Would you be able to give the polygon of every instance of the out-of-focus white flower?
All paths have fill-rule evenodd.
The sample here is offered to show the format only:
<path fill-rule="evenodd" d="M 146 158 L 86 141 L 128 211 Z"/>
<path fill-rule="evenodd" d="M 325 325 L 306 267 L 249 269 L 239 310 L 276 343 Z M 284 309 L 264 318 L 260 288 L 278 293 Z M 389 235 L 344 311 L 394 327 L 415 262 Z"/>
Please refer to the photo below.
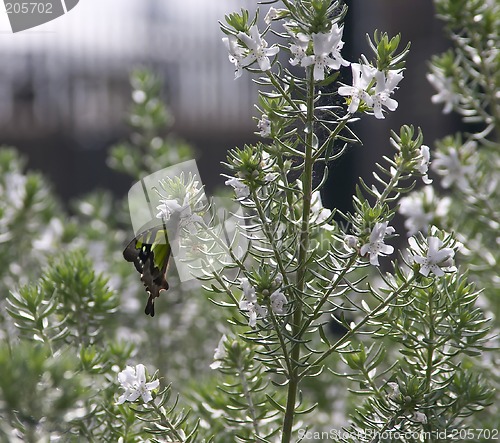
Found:
<path fill-rule="evenodd" d="M 453 83 L 453 79 L 450 77 L 445 77 L 443 71 L 433 66 L 433 72 L 426 75 L 428 80 L 438 93 L 431 97 L 431 101 L 435 104 L 444 103 L 443 113 L 448 114 L 460 103 L 460 95 L 454 92 Z"/>
<path fill-rule="evenodd" d="M 475 173 L 476 169 L 473 161 L 475 157 L 474 155 L 468 157 L 468 163 L 462 160 L 459 151 L 454 147 L 448 147 L 446 152 L 439 151 L 435 154 L 432 168 L 436 173 L 442 177 L 441 184 L 444 188 L 449 188 L 453 185 L 455 185 L 462 190 L 467 190 L 469 187 L 468 181 Z M 464 153 L 469 154 L 475 150 L 477 143 L 474 141 L 470 141 L 463 145 L 461 149 Z"/>
<path fill-rule="evenodd" d="M 21 209 L 24 204 L 24 200 L 26 196 L 26 183 L 27 179 L 25 175 L 20 174 L 16 172 L 10 172 L 4 175 L 5 191 L 5 198 L 10 205 L 17 209 Z"/>
<path fill-rule="evenodd" d="M 448 213 L 451 202 L 450 197 L 444 197 L 440 199 L 436 197 L 432 186 L 426 186 L 420 191 L 414 192 L 407 196 L 400 199 L 400 204 L 398 212 L 405 216 L 406 219 L 404 225 L 408 232 L 408 236 L 412 236 L 418 232 L 426 232 L 433 220 L 445 217 Z"/>
<path fill-rule="evenodd" d="M 221 38 L 226 47 L 229 53 L 228 57 L 231 63 L 235 64 L 235 79 L 239 78 L 242 74 L 242 61 L 244 57 L 244 52 L 243 48 L 238 45 L 237 38 L 233 35 L 228 35 L 227 37 Z"/>
<path fill-rule="evenodd" d="M 118 379 L 122 388 L 126 390 L 118 399 L 117 404 L 121 404 L 126 401 L 135 402 L 140 396 L 145 404 L 152 400 L 151 391 L 155 389 L 159 386 L 159 381 L 155 380 L 150 382 L 146 382 L 145 366 L 142 364 L 138 364 L 135 368 L 128 366 L 118 374 Z"/>
<path fill-rule="evenodd" d="M 344 60 L 340 52 L 344 44 L 342 40 L 343 27 L 340 27 L 335 23 L 329 33 L 316 33 L 312 34 L 313 46 L 314 55 L 306 56 L 302 58 L 301 65 L 305 67 L 314 65 L 314 80 L 319 81 L 324 80 L 326 67 L 327 68 L 338 70 L 342 66 L 348 66 L 349 62 Z"/>
<path fill-rule="evenodd" d="M 312 193 L 311 200 L 311 212 L 314 218 L 313 219 L 315 223 L 319 224 L 324 223 L 321 227 L 327 230 L 335 230 L 334 226 L 324 222 L 331 216 L 332 211 L 329 209 L 323 206 L 320 192 L 319 190 Z"/>
<path fill-rule="evenodd" d="M 426 184 L 431 184 L 433 179 L 429 179 L 428 175 L 427 174 L 430 162 L 430 150 L 428 146 L 424 145 L 422 145 L 420 149 L 421 157 L 422 157 L 420 163 L 418 167 L 418 171 L 422 174 L 423 174 L 422 179 L 425 185 Z"/>
<path fill-rule="evenodd" d="M 267 316 L 267 310 L 259 305 L 257 299 L 255 288 L 250 284 L 247 278 L 243 278 L 240 280 L 243 291 L 244 298 L 240 301 L 239 305 L 239 309 L 243 311 L 247 311 L 249 314 L 249 326 L 254 327 L 256 326 L 258 316 L 262 317 L 262 318 Z"/>
<path fill-rule="evenodd" d="M 351 96 L 351 101 L 349 105 L 348 111 L 352 114 L 356 112 L 362 100 L 369 106 L 373 106 L 373 100 L 366 90 L 374 78 L 376 72 L 377 72 L 375 68 L 367 64 L 352 63 L 351 65 L 353 81 L 353 86 L 342 86 L 337 89 L 340 96 Z"/>
<path fill-rule="evenodd" d="M 394 249 L 392 246 L 384 244 L 384 236 L 393 234 L 395 231 L 393 227 L 388 226 L 388 221 L 384 222 L 377 222 L 370 233 L 369 243 L 362 245 L 360 251 L 361 257 L 369 253 L 371 265 L 379 266 L 378 255 L 388 255 L 393 253 Z"/>
<path fill-rule="evenodd" d="M 241 199 L 246 198 L 250 195 L 250 190 L 248 186 L 246 185 L 240 180 L 236 178 L 232 178 L 225 181 L 225 184 L 233 187 L 235 191 L 237 199 Z"/>
<path fill-rule="evenodd" d="M 267 115 L 263 114 L 261 119 L 259 120 L 258 125 L 258 129 L 260 130 L 259 135 L 262 137 L 269 137 L 271 134 L 271 122 Z"/>
<path fill-rule="evenodd" d="M 310 38 L 307 34 L 299 33 L 293 36 L 293 42 L 290 46 L 290 51 L 294 58 L 290 58 L 289 63 L 293 66 L 300 64 L 306 55 L 306 51 L 310 42 Z"/>
<path fill-rule="evenodd" d="M 61 239 L 64 229 L 63 225 L 60 219 L 53 217 L 49 223 L 43 231 L 40 237 L 34 240 L 32 245 L 34 250 L 45 252 L 49 252 L 54 250 L 57 246 Z"/>
<path fill-rule="evenodd" d="M 397 110 L 398 102 L 390 97 L 397 87 L 398 83 L 402 80 L 403 76 L 402 72 L 398 70 L 399 71 L 389 70 L 386 76 L 385 72 L 378 71 L 375 73 L 376 83 L 374 96 L 372 97 L 374 114 L 377 119 L 383 119 L 385 118 L 382 112 L 382 106 L 384 106 L 391 111 Z"/>
<path fill-rule="evenodd" d="M 271 294 L 270 298 L 271 304 L 271 308 L 274 313 L 279 315 L 284 313 L 284 306 L 286 305 L 287 301 L 287 300 L 284 294 L 278 289 Z"/>
<path fill-rule="evenodd" d="M 427 238 L 428 248 L 425 256 L 415 255 L 412 256 L 413 261 L 421 265 L 419 272 L 426 277 L 431 273 L 439 277 L 444 275 L 444 269 L 451 272 L 457 269 L 453 265 L 453 259 L 455 252 L 453 248 L 441 248 L 443 244 L 442 240 L 435 236 L 431 236 Z M 417 249 L 416 241 L 413 236 L 409 240 L 410 245 L 413 249 Z"/>
<path fill-rule="evenodd" d="M 247 34 L 242 32 L 238 33 L 238 38 L 246 45 L 249 50 L 249 52 L 242 61 L 243 66 L 247 66 L 256 61 L 262 71 L 266 71 L 272 68 L 269 58 L 275 55 L 279 52 L 279 48 L 276 44 L 268 48 L 267 46 L 267 42 L 262 38 L 256 25 L 253 25 L 250 29 L 250 36 Z"/>
<path fill-rule="evenodd" d="M 228 340 L 227 339 L 225 333 L 221 338 L 216 349 L 215 348 L 214 357 L 214 361 L 210 366 L 211 369 L 218 369 L 222 364 L 222 360 L 226 357 L 227 353 L 224 343 Z"/>

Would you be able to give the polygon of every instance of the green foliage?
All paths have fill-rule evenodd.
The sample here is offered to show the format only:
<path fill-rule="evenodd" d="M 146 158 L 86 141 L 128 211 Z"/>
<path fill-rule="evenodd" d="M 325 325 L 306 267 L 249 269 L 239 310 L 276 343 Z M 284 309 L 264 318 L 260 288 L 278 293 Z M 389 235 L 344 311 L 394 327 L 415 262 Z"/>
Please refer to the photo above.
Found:
<path fill-rule="evenodd" d="M 324 80 L 318 80 L 313 65 L 291 71 L 275 56 L 267 71 L 254 59 L 246 70 L 264 74 L 255 81 L 260 86 L 258 108 L 266 142 L 230 150 L 227 161 L 228 183 L 236 189 L 241 210 L 234 239 L 211 227 L 225 221 L 229 209 L 200 204 L 201 193 L 184 202 L 199 178 L 187 174 L 159 180 L 156 189 L 162 198 L 178 201 L 187 226 L 196 214 L 192 247 L 207 246 L 201 268 L 205 287 L 182 288 L 173 269 L 168 270 L 169 291 L 158 300 L 158 313 L 153 322 L 141 313 L 147 295 L 133 266 L 122 258 L 123 247 L 134 237 L 125 235 L 126 205 L 101 191 L 74 202 L 72 215 L 65 212 L 40 174 L 25 172 L 23 160 L 11 149 L 0 150 L 0 289 L 6 294 L 1 317 L 0 356 L 0 441 L 190 442 L 304 442 L 304 431 L 338 430 L 332 441 L 452 441 L 455 430 L 493 427 L 498 414 L 494 388 L 500 386 L 491 333 L 499 321 L 487 312 L 500 309 L 495 296 L 498 288 L 496 244 L 498 221 L 497 165 L 498 143 L 492 135 L 498 130 L 495 57 L 477 59 L 472 48 L 488 56 L 488 39 L 495 39 L 498 8 L 494 3 L 435 1 L 455 38 L 456 48 L 433 61 L 432 73 L 450 77 L 451 91 L 461 95 L 451 106 L 485 125 L 485 130 L 467 137 L 460 135 L 443 139 L 434 158 L 436 173 L 443 176 L 451 157 L 462 176 L 455 177 L 452 197 L 462 199 L 440 226 L 416 235 L 391 264 L 383 256 L 392 254 L 393 221 L 401 196 L 411 191 L 420 179 L 426 180 L 429 161 L 421 130 L 406 124 L 390 136 L 393 154 L 374 166 L 374 186 L 359 180 L 351 214 L 324 209 L 320 194 L 331 165 L 359 140 L 351 127 L 357 118 L 375 110 L 375 100 L 387 100 L 393 91 L 377 96 L 375 73 L 360 93 L 359 107 L 351 111 L 337 101 L 339 70 L 323 67 Z M 157 77 L 142 69 L 131 76 L 133 102 L 128 120 L 132 133 L 129 140 L 112 148 L 109 164 L 134 180 L 193 157 L 191 148 L 169 132 L 173 120 L 160 99 L 161 83 Z M 322 56 L 312 39 L 302 43 L 298 34 L 327 33 L 341 28 L 346 9 L 340 2 L 325 0 L 282 1 L 284 6 L 270 20 L 286 22 L 287 34 L 271 31 L 288 43 L 302 44 L 303 57 Z M 398 53 L 400 38 L 377 32 L 370 44 L 376 58 L 370 65 L 365 55 L 359 58 L 366 68 L 384 76 L 384 84 L 400 74 L 409 46 Z M 222 32 L 236 37 L 258 23 L 244 10 L 227 16 Z M 351 106 L 356 97 L 355 92 L 345 100 Z M 243 251 L 237 235 L 248 241 Z M 142 364 L 155 369 L 151 378 Z M 238 51 L 251 49 L 239 42 Z"/>

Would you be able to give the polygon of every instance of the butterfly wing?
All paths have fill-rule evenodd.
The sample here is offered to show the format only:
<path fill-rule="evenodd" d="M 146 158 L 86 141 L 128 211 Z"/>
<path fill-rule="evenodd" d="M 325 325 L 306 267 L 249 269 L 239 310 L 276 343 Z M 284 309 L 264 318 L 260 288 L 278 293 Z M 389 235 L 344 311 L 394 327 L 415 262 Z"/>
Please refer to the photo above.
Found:
<path fill-rule="evenodd" d="M 133 263 L 136 269 L 141 275 L 141 279 L 149 296 L 145 311 L 146 315 L 154 316 L 154 301 L 160 294 L 162 290 L 168 290 L 169 285 L 165 277 L 171 253 L 171 247 L 166 235 L 166 231 L 163 226 L 157 226 L 146 230 L 142 232 L 128 244 L 123 253 L 125 260 Z"/>

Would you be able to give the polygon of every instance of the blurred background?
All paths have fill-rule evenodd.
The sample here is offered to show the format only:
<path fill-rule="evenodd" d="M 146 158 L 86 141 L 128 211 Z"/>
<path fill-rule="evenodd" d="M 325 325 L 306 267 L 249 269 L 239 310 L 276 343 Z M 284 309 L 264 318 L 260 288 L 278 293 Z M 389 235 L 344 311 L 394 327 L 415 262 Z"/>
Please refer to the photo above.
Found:
<path fill-rule="evenodd" d="M 81 0 L 73 10 L 56 20 L 24 32 L 12 34 L 3 2 L 0 10 L 0 143 L 17 146 L 29 158 L 29 166 L 49 176 L 57 193 L 66 201 L 98 187 L 111 189 L 120 197 L 128 191 L 130 180 L 109 169 L 105 163 L 108 147 L 127 136 L 129 130 L 124 119 L 130 104 L 129 74 L 134 68 L 148 67 L 164 80 L 163 97 L 175 118 L 174 131 L 196 147 L 201 175 L 209 188 L 222 183 L 220 162 L 229 148 L 257 140 L 254 103 L 258 94 L 248 72 L 235 82 L 232 65 L 228 61 L 217 22 L 224 19 L 224 14 L 242 7 L 255 10 L 257 1 L 216 0 L 200 2 L 196 0 Z M 346 59 L 356 62 L 362 52 L 368 53 L 365 34 L 373 35 L 375 29 L 402 34 L 402 45 L 412 42 L 405 78 L 395 96 L 400 108 L 383 120 L 365 118 L 357 127 L 365 146 L 355 147 L 334 167 L 324 192 L 325 205 L 348 209 L 351 194 L 358 177 L 372 170 L 373 163 L 388 149 L 389 129 L 398 130 L 401 124 L 411 124 L 422 127 L 427 145 L 451 131 L 455 121 L 443 118 L 439 108 L 431 105 L 430 98 L 433 92 L 425 77 L 429 56 L 446 48 L 440 24 L 433 17 L 432 0 L 409 2 L 351 0 L 347 2 L 349 9 L 344 34 Z"/>

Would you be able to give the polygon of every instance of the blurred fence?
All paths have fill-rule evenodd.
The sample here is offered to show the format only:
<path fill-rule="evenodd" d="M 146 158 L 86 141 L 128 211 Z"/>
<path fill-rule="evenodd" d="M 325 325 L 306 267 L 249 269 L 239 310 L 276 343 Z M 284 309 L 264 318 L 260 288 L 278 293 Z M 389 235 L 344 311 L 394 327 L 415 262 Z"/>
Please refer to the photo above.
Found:
<path fill-rule="evenodd" d="M 233 74 L 217 23 L 229 11 L 234 10 L 234 2 L 227 0 L 200 2 L 196 0 L 82 0 L 71 12 L 45 25 L 16 34 L 10 34 L 5 10 L 1 11 L 0 33 L 0 137 L 11 139 L 30 137 L 64 128 L 76 134 L 89 131 L 111 131 L 122 123 L 128 100 L 128 74 L 132 68 L 142 65 L 151 67 L 165 79 L 168 100 L 173 109 L 177 124 L 182 130 L 213 131 L 236 130 L 253 126 L 252 118 L 255 89 L 247 76 L 234 83 Z M 237 5 L 252 8 L 252 2 L 245 1 Z"/>

